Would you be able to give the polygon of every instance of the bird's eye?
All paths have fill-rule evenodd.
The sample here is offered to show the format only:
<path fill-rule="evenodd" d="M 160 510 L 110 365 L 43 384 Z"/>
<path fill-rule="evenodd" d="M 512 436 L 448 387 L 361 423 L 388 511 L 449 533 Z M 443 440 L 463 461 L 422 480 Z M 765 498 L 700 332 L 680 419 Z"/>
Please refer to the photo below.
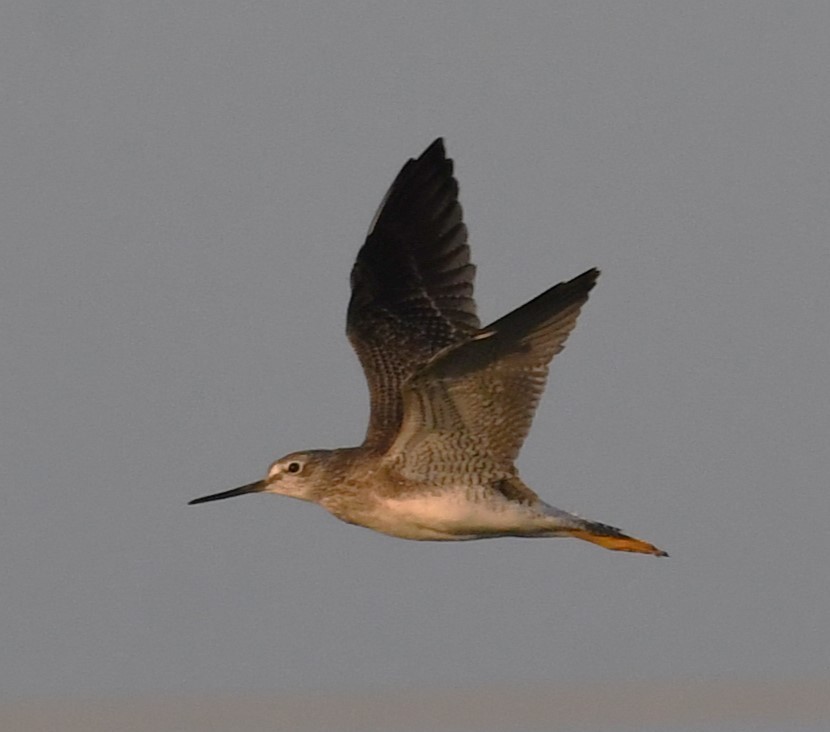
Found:
<path fill-rule="evenodd" d="M 295 461 L 291 461 L 287 466 L 287 472 L 296 474 L 300 471 L 302 467 L 301 463 Z"/>

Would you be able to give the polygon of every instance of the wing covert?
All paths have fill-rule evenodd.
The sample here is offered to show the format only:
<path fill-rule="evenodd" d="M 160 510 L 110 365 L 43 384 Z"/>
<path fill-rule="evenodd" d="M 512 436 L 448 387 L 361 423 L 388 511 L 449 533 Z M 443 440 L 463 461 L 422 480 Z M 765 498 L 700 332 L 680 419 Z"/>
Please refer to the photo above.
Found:
<path fill-rule="evenodd" d="M 475 334 L 467 340 L 440 353 L 404 385 L 404 417 L 400 432 L 389 450 L 389 457 L 398 462 L 403 473 L 414 479 L 437 482 L 457 480 L 459 476 L 475 474 L 484 479 L 495 479 L 514 473 L 513 464 L 525 439 L 546 383 L 550 360 L 562 349 L 599 274 L 598 270 L 592 269 L 568 282 L 559 284 Z"/>

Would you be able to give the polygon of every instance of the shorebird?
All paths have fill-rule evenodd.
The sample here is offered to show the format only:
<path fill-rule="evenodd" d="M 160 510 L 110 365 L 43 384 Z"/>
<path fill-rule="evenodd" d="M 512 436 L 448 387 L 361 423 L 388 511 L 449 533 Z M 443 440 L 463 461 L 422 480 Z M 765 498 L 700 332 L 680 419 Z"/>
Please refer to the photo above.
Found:
<path fill-rule="evenodd" d="M 370 395 L 369 425 L 363 443 L 358 447 L 292 452 L 275 461 L 261 480 L 227 491 L 195 499 L 190 505 L 257 492 L 278 494 L 316 503 L 343 521 L 403 539 L 453 541 L 503 537 L 576 537 L 612 550 L 667 556 L 661 549 L 611 527 L 550 506 L 520 479 L 515 463 L 546 383 L 550 360 L 561 351 L 600 273 L 596 268 L 557 285 L 482 329 L 473 297 L 475 267 L 472 263 L 452 164 L 439 137 L 419 158 L 407 161 L 384 197 L 351 272 L 351 295 L 347 316 L 347 333 L 365 373 Z"/>

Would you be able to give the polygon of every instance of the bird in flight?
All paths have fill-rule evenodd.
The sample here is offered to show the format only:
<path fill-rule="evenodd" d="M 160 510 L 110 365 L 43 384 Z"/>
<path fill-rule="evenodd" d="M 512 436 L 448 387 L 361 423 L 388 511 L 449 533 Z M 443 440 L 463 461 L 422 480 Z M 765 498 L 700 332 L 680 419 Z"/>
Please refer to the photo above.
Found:
<path fill-rule="evenodd" d="M 407 161 L 382 200 L 351 273 L 351 295 L 347 315 L 347 333 L 365 372 L 370 394 L 370 422 L 363 443 L 356 447 L 294 451 L 272 463 L 265 478 L 235 489 L 194 499 L 191 505 L 257 492 L 284 495 L 318 504 L 343 521 L 404 539 L 454 541 L 502 537 L 575 537 L 612 550 L 667 556 L 663 551 L 616 528 L 571 514 L 547 504 L 520 479 L 515 463 L 546 383 L 550 360 L 561 351 L 600 273 L 595 268 L 553 287 L 482 329 L 473 297 L 474 275 L 453 166 L 439 137 L 419 158 Z"/>

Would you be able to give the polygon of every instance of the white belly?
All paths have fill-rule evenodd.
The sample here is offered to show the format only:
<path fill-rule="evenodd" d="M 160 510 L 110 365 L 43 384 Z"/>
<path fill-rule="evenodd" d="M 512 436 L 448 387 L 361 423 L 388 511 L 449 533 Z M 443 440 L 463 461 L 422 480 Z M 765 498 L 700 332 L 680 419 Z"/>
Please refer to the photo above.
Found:
<path fill-rule="evenodd" d="M 543 513 L 544 504 L 533 507 L 491 495 L 470 497 L 468 488 L 431 494 L 419 494 L 398 498 L 385 498 L 378 502 L 376 509 L 368 516 L 362 517 L 360 523 L 377 531 L 401 538 L 420 540 L 465 540 L 508 535 L 524 536 L 538 534 L 550 529 L 550 518 Z"/>

